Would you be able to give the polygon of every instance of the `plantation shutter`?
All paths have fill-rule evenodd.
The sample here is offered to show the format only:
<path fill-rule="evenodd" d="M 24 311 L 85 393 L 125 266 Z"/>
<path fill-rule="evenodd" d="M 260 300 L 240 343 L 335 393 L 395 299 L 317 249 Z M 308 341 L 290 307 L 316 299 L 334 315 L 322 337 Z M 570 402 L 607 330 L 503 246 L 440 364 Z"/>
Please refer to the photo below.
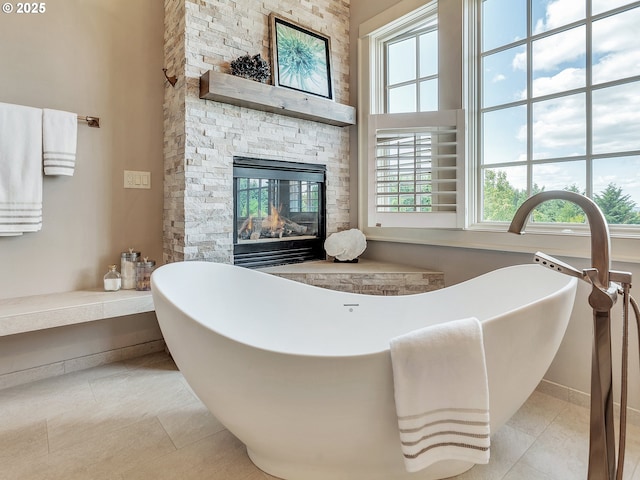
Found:
<path fill-rule="evenodd" d="M 369 226 L 399 227 L 464 228 L 464 110 L 451 110 L 431 112 L 371 115 L 369 123 Z"/>

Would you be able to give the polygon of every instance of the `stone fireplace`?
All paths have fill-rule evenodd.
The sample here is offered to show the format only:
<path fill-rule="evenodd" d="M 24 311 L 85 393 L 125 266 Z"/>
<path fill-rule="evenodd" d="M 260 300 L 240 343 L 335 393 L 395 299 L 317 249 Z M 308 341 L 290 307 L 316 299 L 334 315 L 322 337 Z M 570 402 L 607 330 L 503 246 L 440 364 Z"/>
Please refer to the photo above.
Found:
<path fill-rule="evenodd" d="M 323 186 L 324 220 L 310 230 L 317 243 L 331 233 L 349 228 L 349 128 L 304 118 L 298 118 L 222 101 L 200 99 L 200 77 L 207 72 L 229 74 L 229 63 L 240 56 L 259 53 L 269 59 L 269 14 L 274 12 L 330 37 L 335 104 L 348 104 L 348 84 L 349 2 L 344 0 L 321 0 L 310 2 L 295 0 L 236 0 L 232 2 L 217 0 L 165 0 L 165 66 L 168 74 L 179 77 L 175 87 L 166 84 L 164 111 L 165 132 L 164 163 L 164 261 L 201 260 L 234 264 L 238 243 L 251 243 L 251 230 L 247 239 L 239 238 L 238 230 L 247 218 L 238 218 L 234 203 L 234 158 L 266 159 L 323 168 L 325 180 Z M 291 238 L 277 232 L 277 239 L 262 238 L 260 243 L 302 242 L 309 239 Z M 284 216 L 298 226 L 310 228 L 308 218 L 293 219 L 290 210 Z M 285 213 L 278 200 L 272 207 L 280 214 Z M 266 216 L 272 214 L 268 205 Z"/>

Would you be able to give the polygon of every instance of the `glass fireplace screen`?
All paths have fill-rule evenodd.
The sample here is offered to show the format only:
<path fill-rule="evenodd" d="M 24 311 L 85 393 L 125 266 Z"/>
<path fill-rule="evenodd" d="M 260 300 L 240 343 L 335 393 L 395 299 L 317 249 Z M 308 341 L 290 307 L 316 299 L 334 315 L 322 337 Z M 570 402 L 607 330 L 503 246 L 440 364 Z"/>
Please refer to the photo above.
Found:
<path fill-rule="evenodd" d="M 285 180 L 254 178 L 237 178 L 237 213 L 236 217 L 237 237 L 237 242 L 270 241 L 286 238 L 317 238 L 319 231 L 320 205 L 320 183 L 303 180 Z"/>
<path fill-rule="evenodd" d="M 324 192 L 325 166 L 320 165 L 236 157 L 234 161 L 234 195 L 235 199 L 234 232 L 235 243 L 234 254 L 234 264 L 240 258 L 253 257 L 252 261 L 260 260 L 260 266 L 269 264 L 286 263 L 308 260 L 310 254 L 304 252 L 310 248 L 314 249 L 313 258 L 317 258 L 318 242 L 323 243 L 325 236 L 325 215 Z"/>

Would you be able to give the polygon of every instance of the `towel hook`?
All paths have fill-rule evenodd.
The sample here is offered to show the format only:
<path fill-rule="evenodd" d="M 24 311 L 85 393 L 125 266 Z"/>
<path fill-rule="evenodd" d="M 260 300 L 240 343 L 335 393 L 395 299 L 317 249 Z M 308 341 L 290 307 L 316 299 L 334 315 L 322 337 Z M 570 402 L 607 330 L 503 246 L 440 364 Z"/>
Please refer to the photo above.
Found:
<path fill-rule="evenodd" d="M 174 74 L 174 76 L 168 76 L 167 73 L 167 69 L 165 68 L 161 69 L 163 70 L 165 77 L 172 87 L 175 87 L 176 81 L 177 83 L 177 78 Z"/>

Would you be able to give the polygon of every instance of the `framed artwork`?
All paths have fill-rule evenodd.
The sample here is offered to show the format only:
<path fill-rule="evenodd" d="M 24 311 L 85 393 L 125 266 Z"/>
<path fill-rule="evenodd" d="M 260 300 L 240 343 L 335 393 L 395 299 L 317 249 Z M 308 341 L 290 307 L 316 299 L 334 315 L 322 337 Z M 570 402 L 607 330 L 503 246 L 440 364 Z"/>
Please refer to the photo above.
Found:
<path fill-rule="evenodd" d="M 274 85 L 292 89 L 326 98 L 333 99 L 333 94 L 330 59 L 330 38 L 278 16 L 272 13 L 269 18 L 270 22 L 270 29 L 273 75 Z"/>

